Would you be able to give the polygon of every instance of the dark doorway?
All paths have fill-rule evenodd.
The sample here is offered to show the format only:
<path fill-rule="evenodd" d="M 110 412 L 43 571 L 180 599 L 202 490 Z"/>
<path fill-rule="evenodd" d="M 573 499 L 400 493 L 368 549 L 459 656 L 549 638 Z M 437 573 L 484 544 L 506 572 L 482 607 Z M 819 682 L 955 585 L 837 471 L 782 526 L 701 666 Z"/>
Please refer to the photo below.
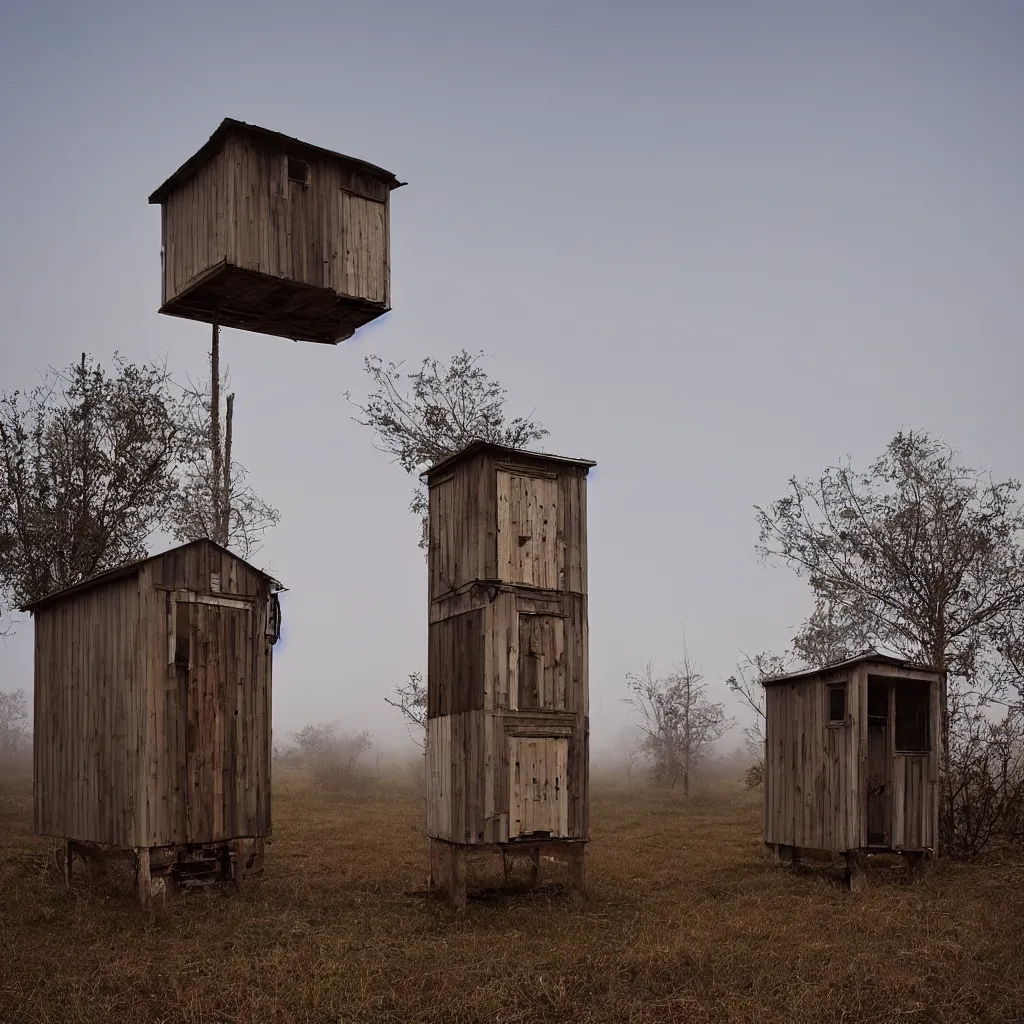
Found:
<path fill-rule="evenodd" d="M 888 846 L 890 837 L 889 806 L 889 683 L 868 679 L 868 729 L 867 804 L 868 844 L 872 846 Z"/>

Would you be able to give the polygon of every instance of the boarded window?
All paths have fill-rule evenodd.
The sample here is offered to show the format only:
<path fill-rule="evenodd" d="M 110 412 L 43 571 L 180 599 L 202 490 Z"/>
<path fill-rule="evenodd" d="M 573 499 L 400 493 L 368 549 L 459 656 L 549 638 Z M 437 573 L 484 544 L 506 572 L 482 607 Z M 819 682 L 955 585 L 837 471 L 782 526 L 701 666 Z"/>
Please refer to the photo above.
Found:
<path fill-rule="evenodd" d="M 477 609 L 430 624 L 428 640 L 428 713 L 430 717 L 483 709 L 484 648 L 483 609 Z"/>
<path fill-rule="evenodd" d="M 532 836 L 566 837 L 568 833 L 568 802 L 566 788 L 566 775 L 568 760 L 568 739 L 512 736 L 509 740 L 510 811 L 509 820 L 509 838 Z"/>
<path fill-rule="evenodd" d="M 504 581 L 557 590 L 562 578 L 561 570 L 564 565 L 564 554 L 558 531 L 558 481 L 550 478 L 534 477 L 499 471 L 497 475 L 498 515 L 498 562 L 499 576 Z"/>
<path fill-rule="evenodd" d="M 305 186 L 309 184 L 309 164 L 302 160 L 290 157 L 287 159 L 287 173 L 289 181 L 300 183 Z"/>
<path fill-rule="evenodd" d="M 519 616 L 518 705 L 519 709 L 565 710 L 566 706 L 565 622 L 561 617 L 528 614 Z"/>
<path fill-rule="evenodd" d="M 846 719 L 846 683 L 829 685 L 827 688 L 828 708 L 828 719 L 831 724 L 844 723 Z"/>
<path fill-rule="evenodd" d="M 895 684 L 895 743 L 897 751 L 908 752 L 926 752 L 931 749 L 930 738 L 930 684 L 922 681 L 903 681 Z"/>

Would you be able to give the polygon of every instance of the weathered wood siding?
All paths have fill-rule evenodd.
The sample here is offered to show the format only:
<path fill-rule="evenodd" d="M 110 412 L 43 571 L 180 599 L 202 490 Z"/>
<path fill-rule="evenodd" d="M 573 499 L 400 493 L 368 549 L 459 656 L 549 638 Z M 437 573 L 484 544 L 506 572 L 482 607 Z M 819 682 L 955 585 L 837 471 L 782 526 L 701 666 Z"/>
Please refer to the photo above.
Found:
<path fill-rule="evenodd" d="M 190 282 L 220 262 L 232 259 L 234 240 L 234 185 L 230 169 L 230 158 L 227 149 L 223 149 L 168 196 L 162 207 L 163 265 L 163 283 L 162 302 L 166 303 L 180 294 Z"/>
<path fill-rule="evenodd" d="M 860 787 L 861 767 L 858 742 L 861 714 L 859 694 L 863 682 L 855 671 L 767 686 L 766 691 L 765 829 L 765 841 L 809 849 L 842 851 L 856 846 L 860 820 Z M 847 682 L 846 724 L 833 726 L 828 723 L 827 684 Z"/>
<path fill-rule="evenodd" d="M 588 839 L 588 632 L 586 586 L 585 473 L 572 466 L 537 463 L 489 449 L 470 455 L 429 485 L 429 559 L 430 601 L 427 746 L 428 832 L 432 837 L 462 843 L 503 843 L 544 831 L 556 838 Z"/>
<path fill-rule="evenodd" d="M 559 838 L 589 839 L 588 720 L 579 716 L 477 711 L 428 719 L 427 752 L 427 830 L 431 837 L 469 844 L 503 843 L 524 836 L 522 821 L 534 822 L 530 829 L 546 829 L 534 809 L 525 820 L 522 801 L 529 792 L 531 801 L 538 798 L 535 786 L 558 785 L 557 814 L 551 830 L 557 829 Z M 524 766 L 523 757 L 535 756 L 544 751 L 548 768 L 539 774 Z"/>
<path fill-rule="evenodd" d="M 130 576 L 76 593 L 36 609 L 36 742 L 35 747 L 36 831 L 46 834 L 125 847 L 172 845 L 270 834 L 271 697 L 271 645 L 266 633 L 270 581 L 238 559 L 204 540 L 143 563 Z"/>
<path fill-rule="evenodd" d="M 498 459 L 486 451 L 467 458 L 442 478 L 431 481 L 429 497 L 429 586 L 431 602 L 478 581 L 499 581 L 523 586 L 587 594 L 586 472 L 572 468 L 545 471 L 532 462 L 504 454 Z"/>
<path fill-rule="evenodd" d="M 938 684 L 936 675 L 870 662 L 766 687 L 766 728 L 764 818 L 764 841 L 803 849 L 840 852 L 869 848 L 870 824 L 887 836 L 884 848 L 914 850 L 937 849 L 938 795 Z M 891 686 L 903 679 L 931 681 L 930 752 L 909 754 L 896 751 L 894 703 L 890 696 L 884 747 L 886 791 L 884 801 L 873 806 L 885 819 L 882 825 L 869 821 L 868 768 L 869 758 L 868 701 L 869 676 Z M 842 726 L 828 722 L 827 686 L 844 680 L 847 684 L 846 721 Z"/>
<path fill-rule="evenodd" d="M 308 185 L 288 178 L 288 152 L 236 135 L 228 138 L 220 151 L 168 196 L 163 209 L 165 260 L 165 302 L 175 299 L 191 282 L 221 262 L 277 278 L 302 283 L 385 306 L 390 306 L 389 232 L 389 186 L 352 164 L 326 157 L 302 160 L 309 166 Z"/>
<path fill-rule="evenodd" d="M 34 828 L 39 834 L 121 846 L 137 845 L 143 824 L 139 812 L 144 803 L 142 771 L 146 687 L 138 662 L 139 591 L 135 576 L 104 584 L 68 600 L 42 606 L 35 614 L 34 749 Z"/>

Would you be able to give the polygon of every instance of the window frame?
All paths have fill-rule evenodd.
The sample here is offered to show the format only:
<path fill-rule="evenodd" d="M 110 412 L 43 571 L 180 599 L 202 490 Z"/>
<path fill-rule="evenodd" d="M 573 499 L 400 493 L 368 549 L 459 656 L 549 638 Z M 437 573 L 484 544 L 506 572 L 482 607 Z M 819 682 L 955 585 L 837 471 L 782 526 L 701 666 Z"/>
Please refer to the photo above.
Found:
<path fill-rule="evenodd" d="M 296 157 L 285 155 L 285 173 L 288 182 L 298 184 L 305 188 L 310 187 L 311 171 L 311 166 L 309 161 Z M 304 177 L 300 178 L 293 176 L 292 171 L 293 164 L 301 165 L 304 169 Z"/>
<path fill-rule="evenodd" d="M 826 722 L 827 728 L 842 728 L 847 726 L 850 720 L 849 697 L 849 679 L 840 681 L 830 682 L 825 683 L 825 702 Z M 839 719 L 832 719 L 832 694 L 833 690 L 840 690 L 843 695 L 843 717 Z"/>
<path fill-rule="evenodd" d="M 893 686 L 893 713 L 892 736 L 893 750 L 894 754 L 915 756 L 928 755 L 934 753 L 932 711 L 932 683 L 926 680 L 916 679 L 896 679 Z M 922 706 L 924 710 L 923 735 L 923 745 L 918 747 L 902 745 L 898 742 L 900 738 L 900 693 L 906 694 L 910 689 L 916 689 L 923 694 Z"/>

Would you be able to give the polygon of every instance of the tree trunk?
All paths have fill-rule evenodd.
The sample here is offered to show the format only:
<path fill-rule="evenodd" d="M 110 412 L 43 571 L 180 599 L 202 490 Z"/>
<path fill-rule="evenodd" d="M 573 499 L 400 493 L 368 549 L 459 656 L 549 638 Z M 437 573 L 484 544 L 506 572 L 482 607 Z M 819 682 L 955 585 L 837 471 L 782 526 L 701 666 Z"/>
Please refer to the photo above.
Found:
<path fill-rule="evenodd" d="M 223 472 L 222 513 L 220 527 L 222 545 L 227 548 L 230 534 L 231 500 L 231 468 L 234 394 L 227 397 L 226 410 Z"/>
<path fill-rule="evenodd" d="M 222 457 L 220 433 L 219 327 L 215 320 L 212 326 L 211 357 L 210 438 L 212 460 L 211 503 L 210 515 L 212 520 L 211 526 L 214 542 L 223 543 L 221 536 L 222 505 L 220 496 L 222 479 Z"/>

